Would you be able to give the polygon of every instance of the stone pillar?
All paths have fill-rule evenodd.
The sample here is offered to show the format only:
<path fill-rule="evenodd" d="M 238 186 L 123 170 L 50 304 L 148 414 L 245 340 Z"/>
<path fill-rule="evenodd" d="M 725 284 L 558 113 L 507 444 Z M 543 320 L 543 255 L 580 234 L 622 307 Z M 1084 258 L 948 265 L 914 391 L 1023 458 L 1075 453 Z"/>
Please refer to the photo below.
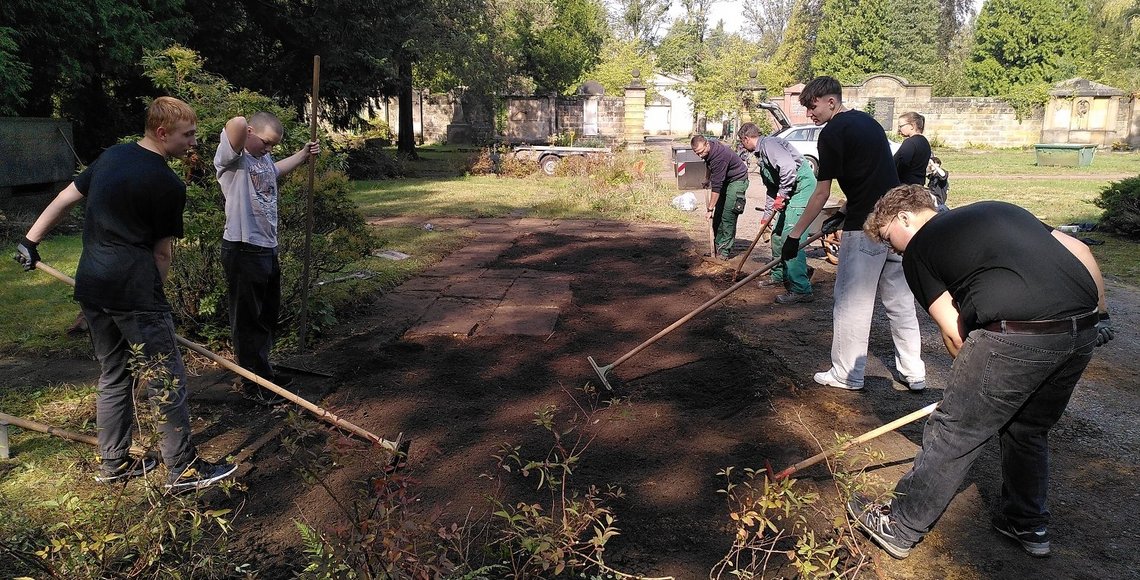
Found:
<path fill-rule="evenodd" d="M 628 145 L 637 148 L 644 146 L 645 116 L 646 90 L 640 79 L 640 71 L 636 69 L 633 72 L 633 78 L 631 84 L 625 88 L 624 97 L 624 139 Z"/>

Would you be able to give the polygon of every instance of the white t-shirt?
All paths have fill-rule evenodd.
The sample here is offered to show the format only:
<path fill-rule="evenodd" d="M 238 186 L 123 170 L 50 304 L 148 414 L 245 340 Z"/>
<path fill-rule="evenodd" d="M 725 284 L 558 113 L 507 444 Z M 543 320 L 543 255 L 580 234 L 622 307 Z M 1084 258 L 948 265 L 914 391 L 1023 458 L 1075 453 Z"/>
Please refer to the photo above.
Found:
<path fill-rule="evenodd" d="M 214 159 L 216 175 L 225 198 L 225 224 L 223 239 L 235 242 L 242 242 L 273 249 L 277 246 L 278 208 L 277 170 L 272 157 L 268 152 L 260 157 L 255 157 L 245 151 L 239 153 L 234 151 L 223 128 L 219 140 L 219 144 Z"/>

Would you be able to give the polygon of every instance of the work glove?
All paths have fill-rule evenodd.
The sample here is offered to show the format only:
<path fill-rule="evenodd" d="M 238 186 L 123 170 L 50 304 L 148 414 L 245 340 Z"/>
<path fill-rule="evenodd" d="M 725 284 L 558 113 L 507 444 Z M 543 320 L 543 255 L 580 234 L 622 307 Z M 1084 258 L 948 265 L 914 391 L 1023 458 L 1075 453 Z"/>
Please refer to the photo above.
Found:
<path fill-rule="evenodd" d="M 789 261 L 797 257 L 800 247 L 800 237 L 789 237 L 786 238 L 781 250 L 781 260 L 785 261 Z"/>
<path fill-rule="evenodd" d="M 1108 313 L 1101 313 L 1099 316 L 1099 320 L 1095 327 L 1097 331 L 1096 346 L 1102 346 L 1114 338 L 1114 330 L 1111 324 L 1110 318 Z"/>
<path fill-rule="evenodd" d="M 787 198 L 783 196 L 777 196 L 773 203 L 773 211 L 782 211 L 786 205 Z"/>
<path fill-rule="evenodd" d="M 27 272 L 35 269 L 36 263 L 40 261 L 40 257 L 37 250 L 38 243 L 29 241 L 25 236 L 17 246 L 17 254 L 13 257 L 23 268 Z"/>
<path fill-rule="evenodd" d="M 842 228 L 846 215 L 843 211 L 837 211 L 836 213 L 821 223 L 821 232 L 825 234 L 831 234 Z"/>

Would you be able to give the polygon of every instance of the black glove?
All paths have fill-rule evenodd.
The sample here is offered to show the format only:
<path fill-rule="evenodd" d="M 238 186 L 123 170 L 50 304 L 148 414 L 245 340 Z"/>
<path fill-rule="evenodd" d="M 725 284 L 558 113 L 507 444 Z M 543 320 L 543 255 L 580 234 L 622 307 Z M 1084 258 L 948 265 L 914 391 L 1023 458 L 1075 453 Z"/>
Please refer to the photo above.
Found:
<path fill-rule="evenodd" d="M 1098 333 L 1096 340 L 1096 346 L 1102 346 L 1114 338 L 1114 331 L 1108 313 L 1101 313 L 1099 316 L 1099 320 L 1095 327 Z"/>
<path fill-rule="evenodd" d="M 781 260 L 788 261 L 796 258 L 799 252 L 800 246 L 800 238 L 796 237 L 789 237 L 786 238 L 781 250 Z"/>
<path fill-rule="evenodd" d="M 843 211 L 838 211 L 823 222 L 821 226 L 821 232 L 825 234 L 830 234 L 835 232 L 842 228 L 846 215 Z"/>
<path fill-rule="evenodd" d="M 35 264 L 41 260 L 37 250 L 38 243 L 32 242 L 24 237 L 17 246 L 17 253 L 13 258 L 22 266 L 25 271 L 30 271 L 35 269 Z"/>

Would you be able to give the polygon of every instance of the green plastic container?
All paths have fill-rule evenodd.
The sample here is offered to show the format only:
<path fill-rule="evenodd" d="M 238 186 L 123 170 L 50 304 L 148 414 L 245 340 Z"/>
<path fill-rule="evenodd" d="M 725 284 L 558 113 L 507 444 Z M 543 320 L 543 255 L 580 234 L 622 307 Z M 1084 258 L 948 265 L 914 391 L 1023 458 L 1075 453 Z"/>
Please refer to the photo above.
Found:
<path fill-rule="evenodd" d="M 1096 148 L 1093 144 L 1035 144 L 1036 162 L 1037 166 L 1058 166 L 1083 167 L 1091 165 Z"/>

